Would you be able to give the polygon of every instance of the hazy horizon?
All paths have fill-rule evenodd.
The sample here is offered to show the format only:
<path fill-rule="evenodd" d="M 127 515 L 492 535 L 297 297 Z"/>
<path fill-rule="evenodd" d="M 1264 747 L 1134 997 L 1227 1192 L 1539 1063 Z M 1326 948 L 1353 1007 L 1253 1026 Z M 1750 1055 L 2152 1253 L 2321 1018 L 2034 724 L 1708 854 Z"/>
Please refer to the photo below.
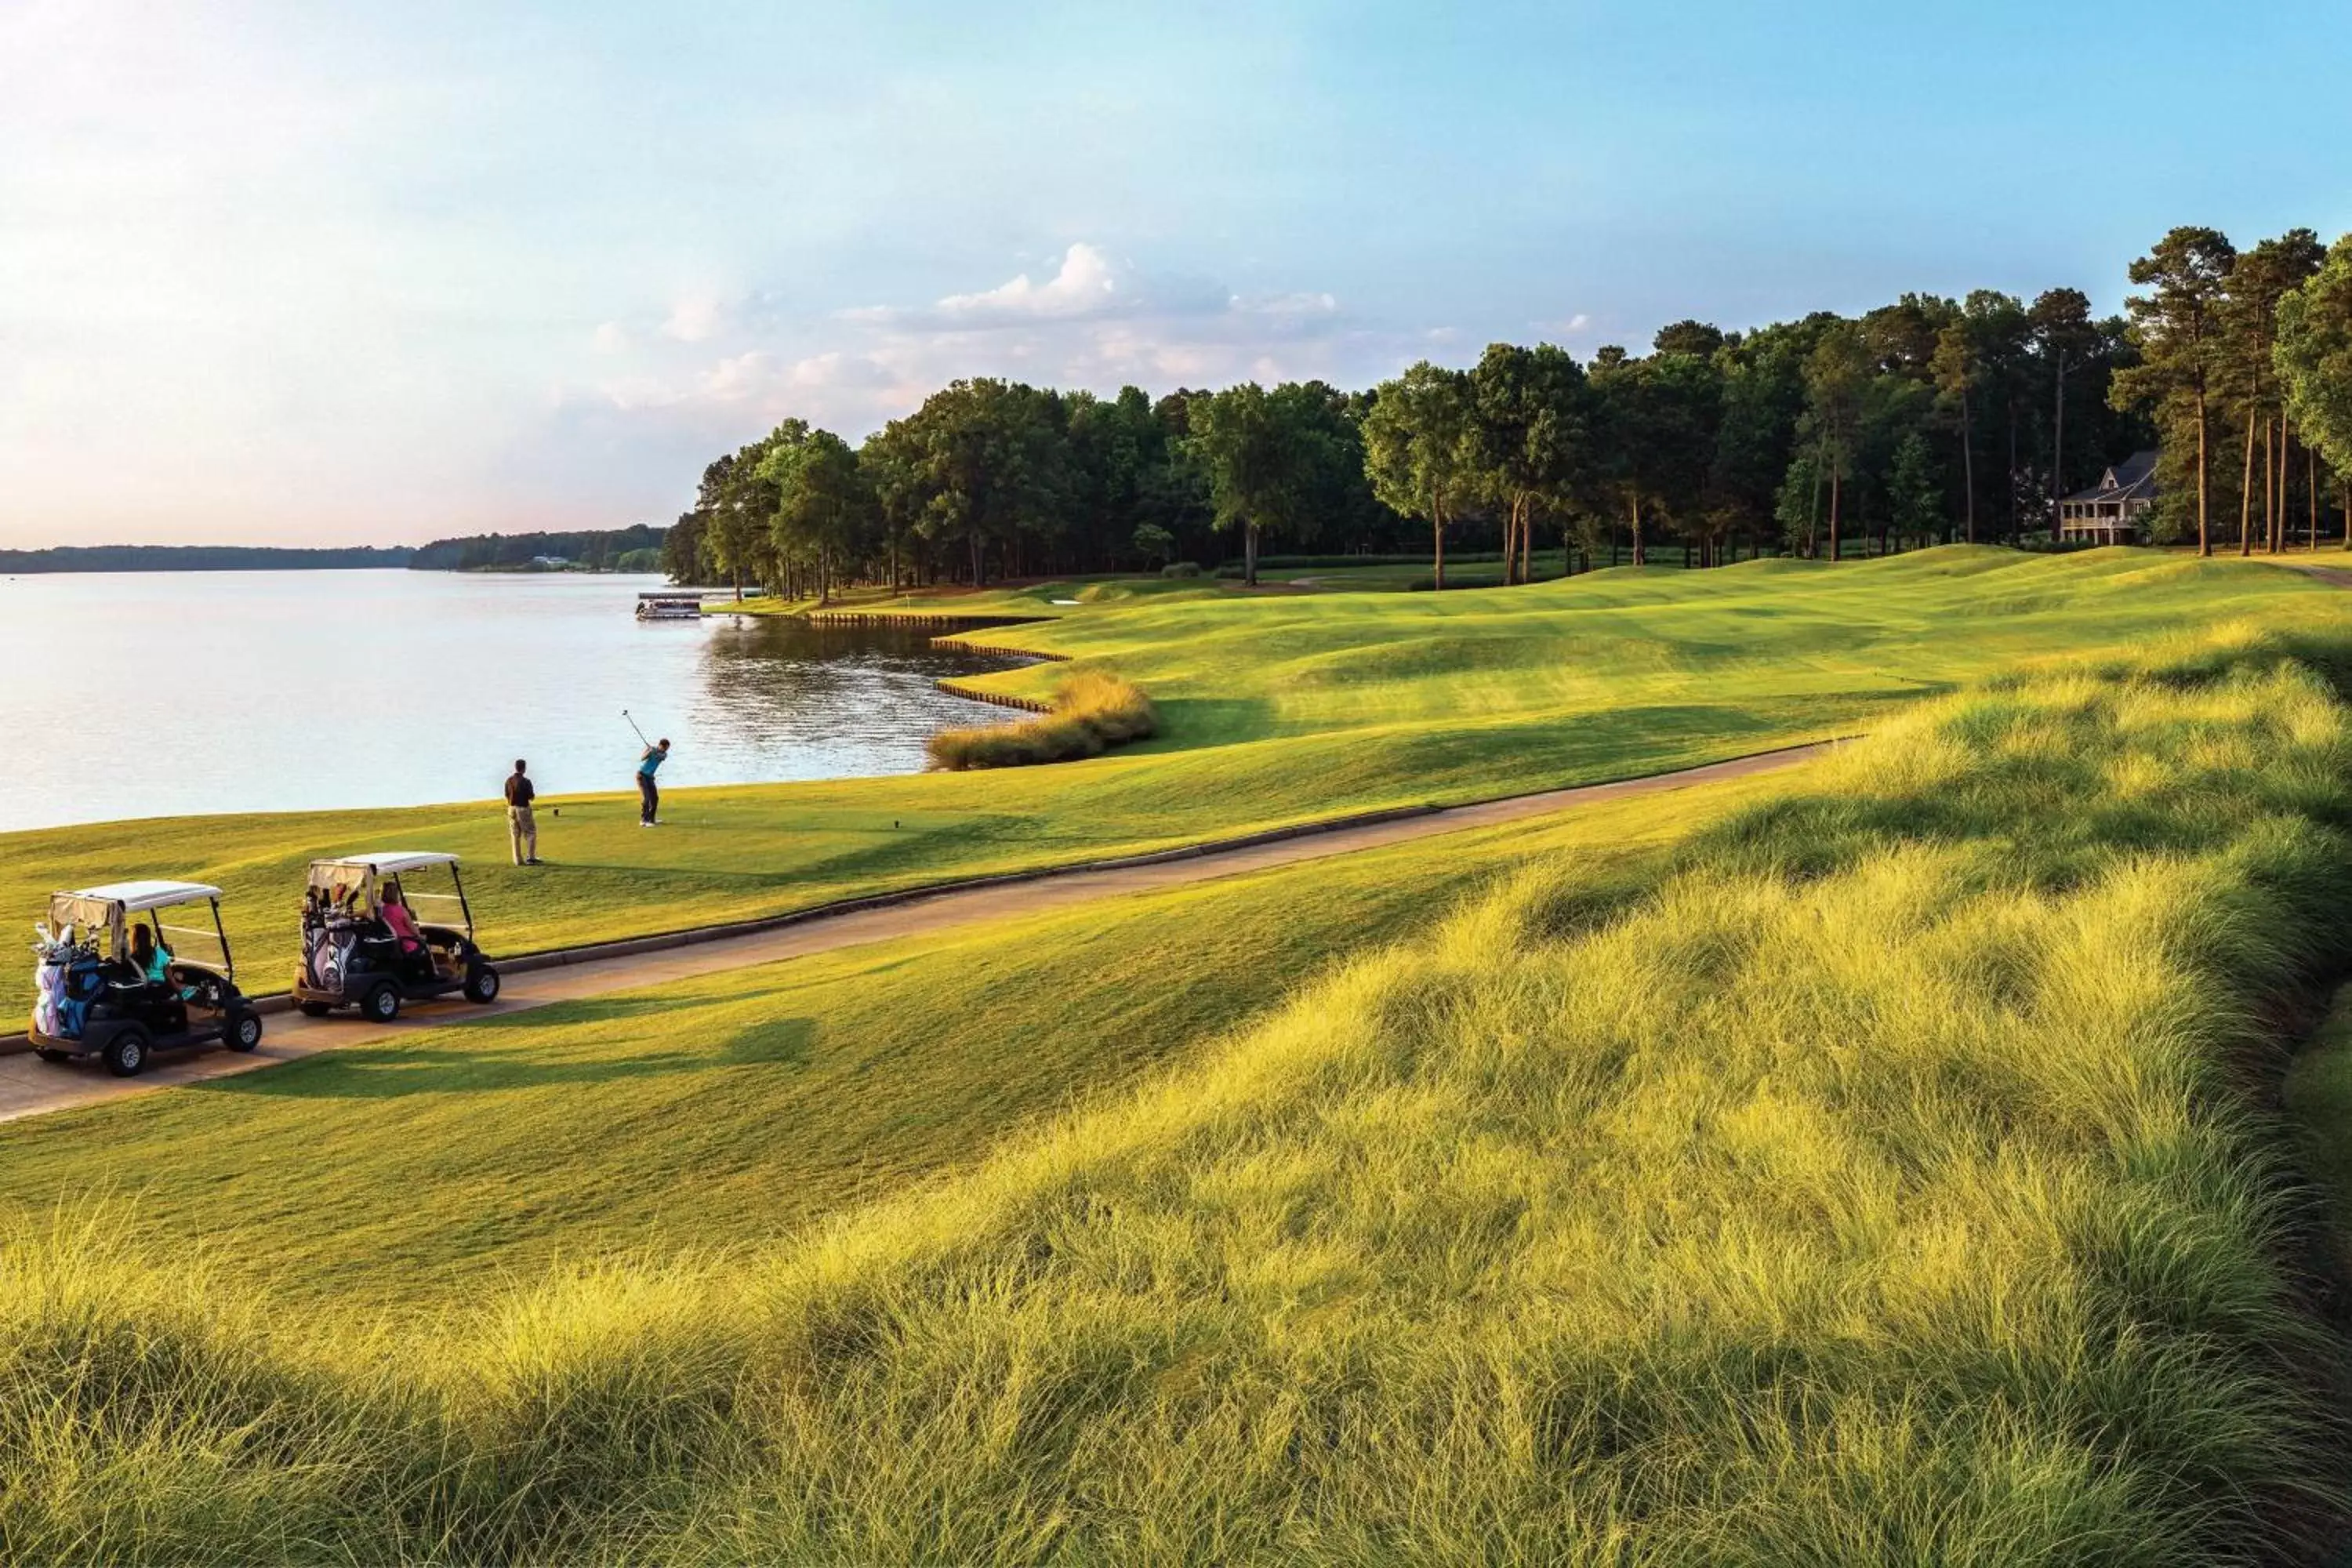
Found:
<path fill-rule="evenodd" d="M 2307 2 L 2271 7 L 2261 28 L 2224 29 L 2186 5 L 1986 5 L 1932 16 L 1848 0 L 1760 12 L 1723 0 L 1633 14 L 1617 7 L 1204 7 L 1149 18 L 1075 6 L 699 7 L 424 5 L 326 13 L 287 5 L 34 4 L 1 16 L 0 547 L 116 543 L 420 544 L 436 535 L 665 523 L 688 501 L 702 462 L 794 413 L 858 437 L 952 377 L 988 374 L 1103 392 L 1315 375 L 1363 386 L 1424 355 L 1462 363 L 1493 339 L 1643 346 L 1660 323 L 1693 315 L 1728 328 L 1928 291 L 2078 286 L 2113 310 L 2130 259 L 2175 223 L 2214 223 L 2244 241 L 2294 226 L 2352 227 L 2334 116 L 2352 13 Z"/>

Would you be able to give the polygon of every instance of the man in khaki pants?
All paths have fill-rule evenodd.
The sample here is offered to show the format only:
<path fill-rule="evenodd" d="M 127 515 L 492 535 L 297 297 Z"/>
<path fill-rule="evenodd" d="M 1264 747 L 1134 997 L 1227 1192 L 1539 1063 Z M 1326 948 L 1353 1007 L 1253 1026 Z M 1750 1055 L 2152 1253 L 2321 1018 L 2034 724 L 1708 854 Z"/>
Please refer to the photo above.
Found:
<path fill-rule="evenodd" d="M 535 788 L 526 773 L 527 762 L 519 758 L 514 764 L 514 772 L 505 782 L 505 796 L 508 805 L 510 843 L 514 865 L 535 866 L 541 864 L 536 853 L 537 841 L 533 805 Z"/>

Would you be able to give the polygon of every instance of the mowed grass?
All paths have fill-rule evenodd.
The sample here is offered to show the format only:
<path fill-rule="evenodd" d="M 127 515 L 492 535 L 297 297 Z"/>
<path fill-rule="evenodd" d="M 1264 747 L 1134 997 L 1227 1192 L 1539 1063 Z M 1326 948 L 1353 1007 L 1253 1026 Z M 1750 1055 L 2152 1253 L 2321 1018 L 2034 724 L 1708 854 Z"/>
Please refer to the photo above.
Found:
<path fill-rule="evenodd" d="M 662 830 L 639 831 L 634 797 L 604 795 L 542 801 L 541 869 L 509 868 L 501 808 L 487 803 L 383 811 L 165 819 L 0 836 L 0 912 L 30 924 L 52 890 L 131 876 L 184 877 L 227 888 L 227 915 L 250 989 L 281 990 L 293 974 L 303 865 L 313 856 L 388 847 L 436 847 L 464 854 L 488 949 L 510 952 L 772 913 L 863 893 L 1192 843 L 1345 813 L 1429 801 L 1450 802 L 1661 771 L 1871 726 L 1897 706 L 2033 657 L 2135 645 L 2168 632 L 2244 616 L 2284 626 L 2342 625 L 2346 595 L 2301 574 L 2254 565 L 2114 550 L 2059 558 L 1955 548 L 1842 566 L 1766 561 L 1710 572 L 1619 569 L 1529 587 L 1429 595 L 1239 595 L 1114 583 L 1055 623 L 991 631 L 982 640 L 1064 651 L 1141 685 L 1158 708 L 1160 735 L 1099 758 L 1042 768 L 667 792 Z M 1004 689 L 1046 697 L 1069 670 L 1055 665 L 989 678 Z M 29 1001 L 29 965 L 0 968 L 0 1009 Z"/>
<path fill-rule="evenodd" d="M 1349 951 L 1427 929 L 1479 886 L 1538 856 L 1573 852 L 1578 876 L 1596 890 L 1618 885 L 1689 829 L 1772 785 L 1764 778 L 1696 789 L 1671 814 L 1638 799 L 1029 918 L 803 959 L 344 1047 L 261 1072 L 16 1123 L 0 1140 L 0 1210 L 21 1218 L 105 1195 L 135 1209 L 146 1232 L 173 1251 L 206 1246 L 249 1285 L 353 1311 L 446 1305 L 560 1258 L 774 1241 L 843 1206 L 901 1191 L 910 1181 L 979 1163 L 1005 1137 L 1129 1081 L 1269 1007 Z"/>
<path fill-rule="evenodd" d="M 749 1256 L 597 1259 L 468 1312 L 404 1325 L 255 1300 L 100 1219 L 25 1226 L 0 1256 L 0 1528 L 19 1554 L 182 1562 L 297 1558 L 860 1562 L 1539 1561 L 1576 1563 L 2204 1563 L 2315 1556 L 2345 1519 L 2344 1346 L 2303 1293 L 2292 1138 L 2267 1110 L 2277 1050 L 2264 1026 L 2334 963 L 2351 922 L 2352 730 L 2335 689 L 2277 640 L 2249 632 L 1998 682 L 1891 720 L 1881 733 L 1597 881 L 1574 852 L 1540 858 L 1432 932 L 1357 958 L 1263 1020 L 959 1168 Z"/>

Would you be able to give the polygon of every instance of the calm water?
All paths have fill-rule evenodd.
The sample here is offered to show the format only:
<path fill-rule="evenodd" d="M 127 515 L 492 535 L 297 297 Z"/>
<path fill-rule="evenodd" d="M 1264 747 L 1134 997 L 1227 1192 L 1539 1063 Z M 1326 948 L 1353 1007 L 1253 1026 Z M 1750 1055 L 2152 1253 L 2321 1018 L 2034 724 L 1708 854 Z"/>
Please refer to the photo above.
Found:
<path fill-rule="evenodd" d="M 908 773 L 921 768 L 923 742 L 941 727 L 1006 721 L 1019 715 L 937 693 L 934 679 L 1003 668 L 1003 661 L 929 649 L 927 634 L 733 617 L 653 624 L 632 619 L 635 595 L 656 577 L 363 572 L 37 575 L 0 578 L 0 723 L 9 759 L 0 769 L 0 830 L 157 815 L 416 804 L 495 797 L 512 758 L 526 756 L 543 793 L 627 788 L 639 748 L 620 710 L 675 744 L 660 778 L 668 786 Z"/>

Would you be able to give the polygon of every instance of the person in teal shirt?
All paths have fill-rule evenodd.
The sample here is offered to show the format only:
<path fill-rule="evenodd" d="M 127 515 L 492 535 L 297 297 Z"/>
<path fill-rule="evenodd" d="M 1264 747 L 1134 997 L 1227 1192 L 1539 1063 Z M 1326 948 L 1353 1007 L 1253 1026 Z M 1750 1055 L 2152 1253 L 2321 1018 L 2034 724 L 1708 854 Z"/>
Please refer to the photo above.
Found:
<path fill-rule="evenodd" d="M 172 956 L 168 949 L 156 942 L 147 925 L 140 924 L 131 927 L 130 962 L 143 980 L 152 984 L 166 984 Z"/>
<path fill-rule="evenodd" d="M 635 770 L 641 798 L 640 826 L 649 827 L 658 825 L 659 793 L 655 774 L 669 754 L 671 743 L 666 737 L 646 749 Z"/>

